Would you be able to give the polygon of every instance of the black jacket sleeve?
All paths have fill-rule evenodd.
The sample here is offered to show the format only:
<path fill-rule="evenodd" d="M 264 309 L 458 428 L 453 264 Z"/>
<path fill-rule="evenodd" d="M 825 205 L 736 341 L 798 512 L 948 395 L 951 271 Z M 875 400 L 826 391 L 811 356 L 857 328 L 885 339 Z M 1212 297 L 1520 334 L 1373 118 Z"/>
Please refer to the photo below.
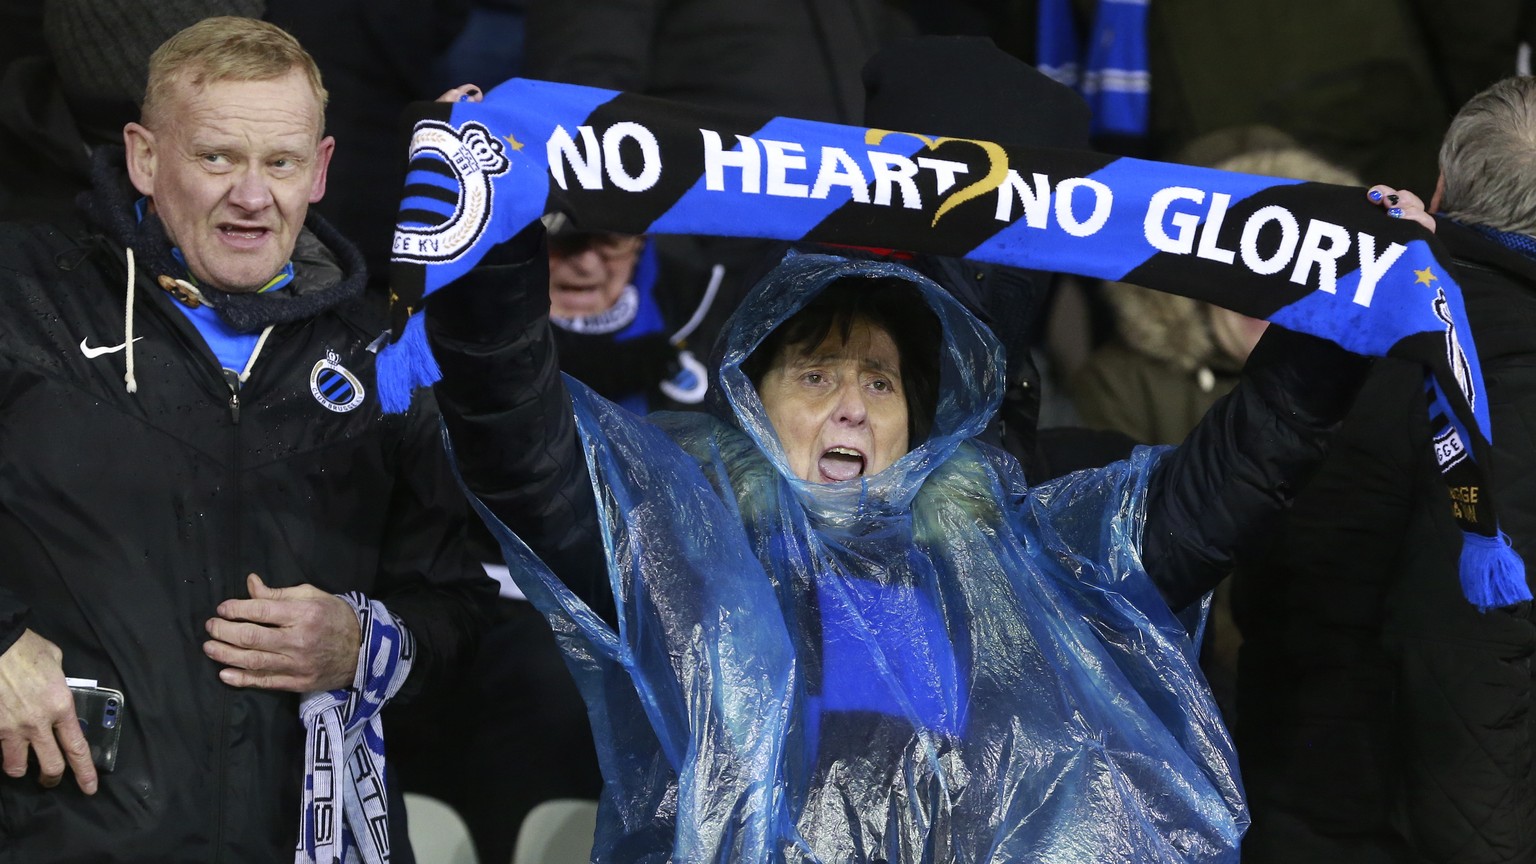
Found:
<path fill-rule="evenodd" d="M 1238 561 L 1260 549 L 1295 496 L 1321 463 L 1331 434 L 1343 420 L 1372 362 L 1319 338 L 1271 325 L 1248 359 L 1237 388 L 1215 404 L 1182 444 L 1155 468 L 1149 486 L 1143 553 L 1145 568 L 1173 609 L 1182 609 L 1218 584 Z"/>
<path fill-rule="evenodd" d="M 490 252 L 474 270 L 433 294 L 426 305 L 428 338 L 443 375 L 434 388 L 464 483 L 504 525 L 513 530 L 568 587 L 610 624 L 616 620 L 615 605 L 607 578 L 595 497 L 560 370 L 549 323 L 548 266 L 542 224 L 537 223 Z"/>
<path fill-rule="evenodd" d="M 418 396 L 395 459 L 396 477 L 381 543 L 380 572 L 374 594 L 411 632 L 417 645 L 411 673 L 395 700 L 404 702 L 457 676 L 472 658 L 482 632 L 490 626 L 499 588 L 470 553 L 467 537 L 469 507 L 452 474 L 442 442 L 441 425 L 432 395 Z"/>

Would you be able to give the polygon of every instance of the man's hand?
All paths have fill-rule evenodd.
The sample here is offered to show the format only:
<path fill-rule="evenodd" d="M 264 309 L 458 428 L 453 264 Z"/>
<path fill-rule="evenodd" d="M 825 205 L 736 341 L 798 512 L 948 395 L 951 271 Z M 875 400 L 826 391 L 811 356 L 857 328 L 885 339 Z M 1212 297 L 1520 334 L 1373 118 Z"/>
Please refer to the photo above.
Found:
<path fill-rule="evenodd" d="M 301 692 L 338 689 L 353 685 L 361 636 L 355 613 L 345 600 L 309 585 L 275 589 L 267 587 L 254 572 L 246 577 L 251 600 L 227 599 L 216 608 L 217 616 L 208 620 L 206 628 L 211 638 L 203 646 L 208 657 L 228 667 L 219 672 L 220 679 L 229 685 Z"/>
<path fill-rule="evenodd" d="M 79 788 L 87 794 L 94 794 L 98 784 L 97 773 L 75 711 L 73 699 L 62 670 L 62 653 L 57 646 L 29 629 L 0 657 L 0 749 L 3 753 L 3 771 L 12 778 L 22 777 L 27 769 L 29 752 L 35 752 L 40 768 L 39 782 L 50 789 L 60 782 L 66 764 L 74 771 Z"/>

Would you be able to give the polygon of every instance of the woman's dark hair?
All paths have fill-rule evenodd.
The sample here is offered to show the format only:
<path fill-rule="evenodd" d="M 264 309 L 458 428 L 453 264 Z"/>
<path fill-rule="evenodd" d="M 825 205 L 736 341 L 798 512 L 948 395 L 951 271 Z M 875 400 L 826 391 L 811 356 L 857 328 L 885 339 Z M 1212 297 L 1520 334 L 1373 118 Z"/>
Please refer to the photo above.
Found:
<path fill-rule="evenodd" d="M 876 279 L 853 277 L 836 281 L 772 332 L 741 365 L 741 370 L 759 388 L 764 376 L 789 346 L 802 346 L 814 350 L 835 330 L 846 342 L 856 321 L 863 320 L 888 332 L 897 348 L 908 416 L 909 445 L 916 447 L 927 439 L 934 421 L 939 379 L 939 348 L 942 338 L 941 325 L 916 286 L 902 280 L 890 278 Z"/>

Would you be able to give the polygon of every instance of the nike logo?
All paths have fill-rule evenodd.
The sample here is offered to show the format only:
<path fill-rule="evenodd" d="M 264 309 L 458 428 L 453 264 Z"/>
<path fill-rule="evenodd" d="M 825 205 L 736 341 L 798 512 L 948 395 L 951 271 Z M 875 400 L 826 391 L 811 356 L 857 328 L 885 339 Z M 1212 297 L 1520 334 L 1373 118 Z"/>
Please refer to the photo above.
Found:
<path fill-rule="evenodd" d="M 127 343 L 120 344 L 113 346 L 92 347 L 88 345 L 88 338 L 83 338 L 79 347 L 81 352 L 86 358 L 91 359 L 107 354 L 119 352 L 125 348 Z M 141 341 L 143 337 L 135 337 L 134 342 Z"/>

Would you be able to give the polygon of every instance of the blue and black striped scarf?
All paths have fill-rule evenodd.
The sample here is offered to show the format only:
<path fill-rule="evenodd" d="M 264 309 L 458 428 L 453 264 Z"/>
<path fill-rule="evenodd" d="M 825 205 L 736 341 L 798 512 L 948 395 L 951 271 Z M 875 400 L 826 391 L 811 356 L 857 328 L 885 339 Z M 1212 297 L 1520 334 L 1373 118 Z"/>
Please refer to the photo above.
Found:
<path fill-rule="evenodd" d="M 752 118 L 594 88 L 515 79 L 491 91 L 481 103 L 419 104 L 393 254 L 397 341 L 380 357 L 379 392 L 385 407 L 403 411 L 412 388 L 437 377 L 415 313 L 423 297 L 467 271 L 487 250 L 549 211 L 564 211 L 580 228 L 638 234 L 705 234 L 890 247 L 1127 282 L 1195 298 L 1322 337 L 1363 355 L 1408 357 L 1425 365 L 1435 454 L 1450 493 L 1475 488 L 1482 506 L 1456 510 L 1465 538 L 1461 567 L 1464 594 L 1481 609 L 1529 599 L 1521 563 L 1498 528 L 1489 482 L 1491 425 L 1481 369 L 1449 258 L 1432 235 L 1412 222 L 1387 218 L 1356 188 L 1255 176 L 1078 151 L 1025 149 L 994 142 L 774 117 Z"/>

